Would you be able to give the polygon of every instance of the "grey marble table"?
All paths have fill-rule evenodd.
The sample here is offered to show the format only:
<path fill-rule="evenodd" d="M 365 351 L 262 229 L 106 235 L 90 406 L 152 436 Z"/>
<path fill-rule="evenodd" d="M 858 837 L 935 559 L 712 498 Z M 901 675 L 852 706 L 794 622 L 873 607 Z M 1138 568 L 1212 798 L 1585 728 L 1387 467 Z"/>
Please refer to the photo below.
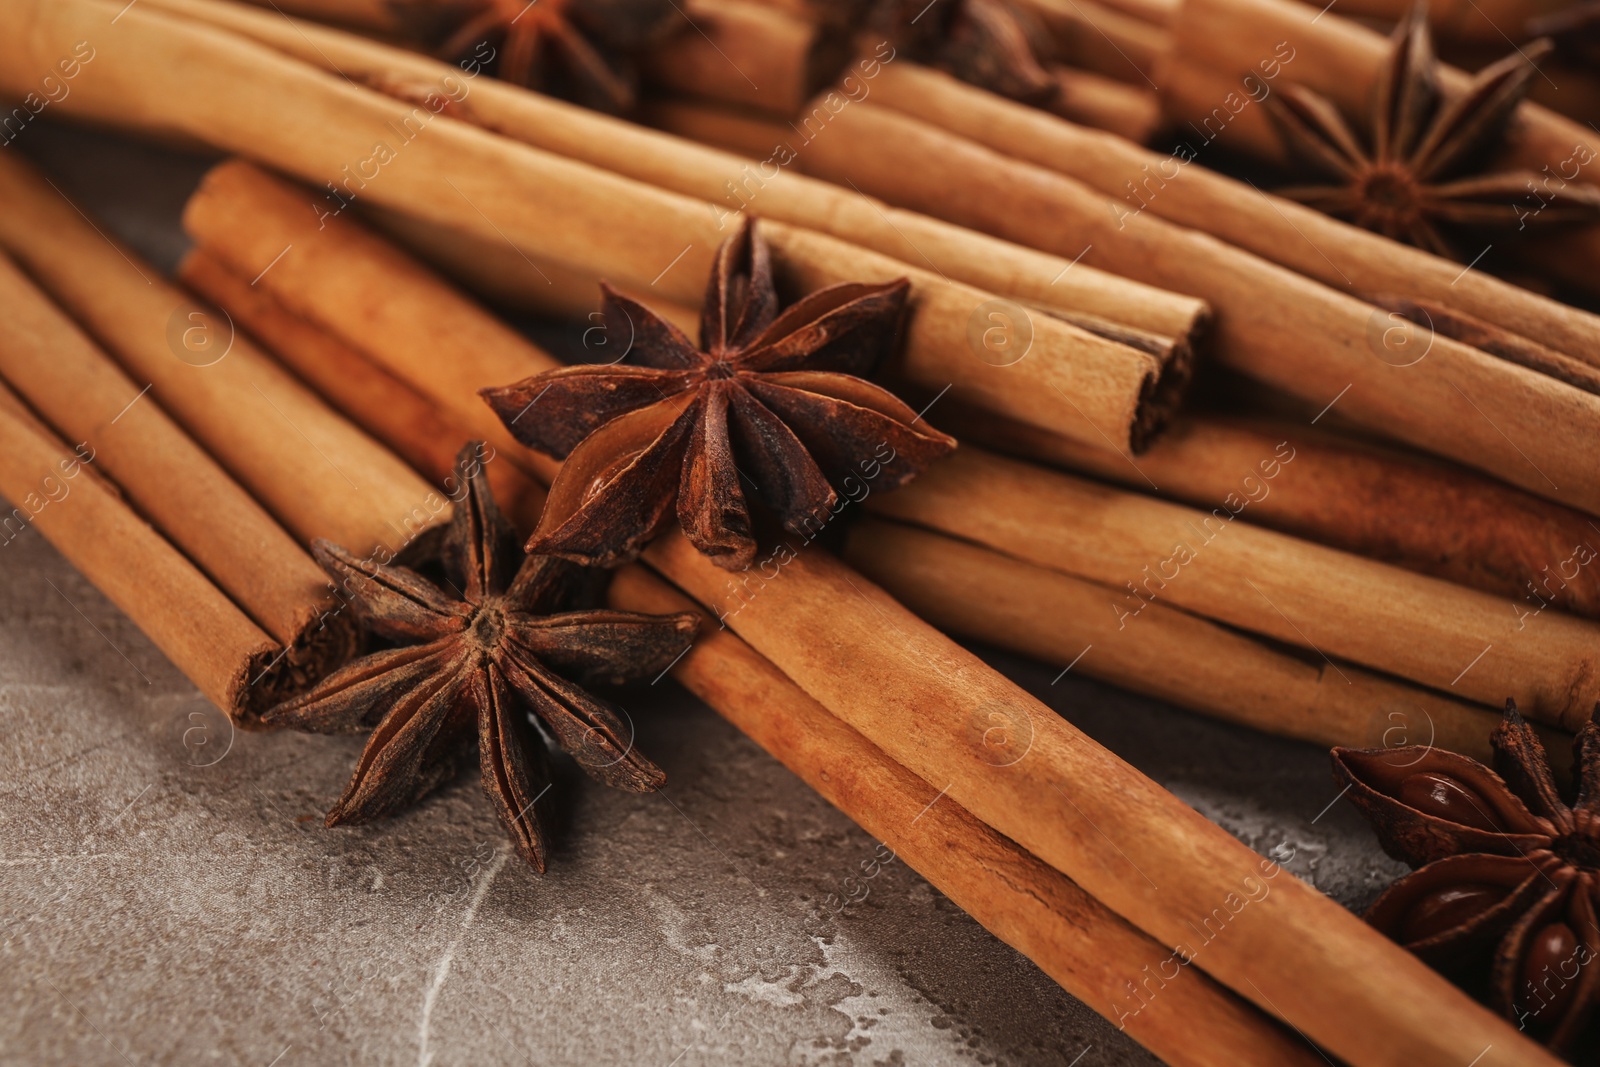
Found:
<path fill-rule="evenodd" d="M 1140 1065 L 1156 1061 L 898 863 L 872 879 L 868 898 L 835 914 L 821 903 L 875 851 L 873 840 L 715 714 L 668 682 L 628 701 L 643 747 L 670 775 L 660 795 L 623 795 L 565 774 L 566 812 L 551 871 L 537 877 L 518 862 L 470 776 L 403 818 L 363 828 L 324 830 L 320 817 L 346 783 L 360 739 L 235 733 L 141 634 L 31 531 L 0 549 L 0 757 L 7 768 L 0 807 L 0 1064 L 316 1064 L 924 1064 Z M 1255 849 L 1293 848 L 1292 870 L 1350 907 L 1362 907 L 1401 867 L 1384 857 L 1330 783 L 1326 752 L 1210 722 L 1069 674 L 978 648 L 995 666 Z M 176 215 L 205 161 L 40 123 L 20 147 L 52 170 L 64 190 L 152 260 L 169 269 L 184 246 Z"/>

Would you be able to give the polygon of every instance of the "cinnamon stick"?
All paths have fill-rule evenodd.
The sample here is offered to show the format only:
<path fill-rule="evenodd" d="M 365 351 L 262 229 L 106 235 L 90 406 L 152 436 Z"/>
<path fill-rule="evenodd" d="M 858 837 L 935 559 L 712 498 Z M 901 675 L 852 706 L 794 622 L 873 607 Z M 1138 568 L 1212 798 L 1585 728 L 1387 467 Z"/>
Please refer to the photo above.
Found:
<path fill-rule="evenodd" d="M 251 684 L 280 652 L 279 647 L 177 549 L 140 518 L 113 487 L 92 472 L 93 452 L 86 445 L 78 451 L 58 439 L 0 382 L 0 495 L 12 503 L 3 520 L 7 541 L 33 526 L 74 566 L 128 616 L 196 687 L 239 725 L 252 725 L 263 709 Z"/>
<path fill-rule="evenodd" d="M 1148 452 L 1130 460 L 1075 444 L 1042 431 L 947 406 L 943 421 L 951 432 L 1015 456 L 1033 458 L 1207 509 L 1223 506 L 1230 495 L 1251 501 L 1241 517 L 1253 523 L 1510 599 L 1513 611 L 1530 621 L 1551 608 L 1600 619 L 1600 555 L 1600 522 L 1464 469 L 1369 442 L 1355 441 L 1286 421 L 1194 415 L 1179 421 Z"/>
<path fill-rule="evenodd" d="M 1203 297 L 1216 308 L 1217 355 L 1226 365 L 1322 408 L 1336 403 L 1342 415 L 1406 442 L 1496 475 L 1539 495 L 1600 515 L 1600 469 L 1588 460 L 1600 420 L 1600 398 L 1438 334 L 1406 336 L 1414 344 L 1395 344 L 1387 312 L 1196 231 L 1144 214 L 1134 214 L 1069 177 L 1010 158 L 909 116 L 867 103 L 846 110 L 805 158 L 806 167 L 915 209 L 934 211 L 955 221 L 1059 252 L 1076 249 L 1100 265 Z"/>
<path fill-rule="evenodd" d="M 0 302 L 8 311 L 0 321 L 0 372 L 36 412 L 67 437 L 86 444 L 96 455 L 96 467 L 113 479 L 143 516 L 242 608 L 253 621 L 288 650 L 264 677 L 251 676 L 250 682 L 263 688 L 258 705 L 315 681 L 355 653 L 358 635 L 350 619 L 334 611 L 326 577 L 306 552 L 161 409 L 158 397 L 150 396 L 101 351 L 4 256 L 0 254 Z"/>
<path fill-rule="evenodd" d="M 498 82 L 481 79 L 471 84 L 469 98 L 451 113 L 528 144 L 724 207 L 729 214 L 749 208 L 767 217 L 832 234 L 909 263 L 928 266 L 951 278 L 1033 306 L 1098 317 L 1190 341 L 1209 314 L 1203 302 L 1093 269 L 1074 259 L 1054 256 L 957 227 L 928 216 L 893 209 L 835 185 L 793 173 L 793 161 L 828 125 L 827 110 L 819 125 L 807 120 L 784 136 L 751 146 L 759 165 Z M 292 22 L 213 0 L 145 0 L 163 8 L 240 33 L 304 61 L 410 98 L 445 92 L 461 78 L 450 66 L 318 25 Z M 890 63 L 862 61 L 853 67 L 852 94 L 872 93 Z M 676 290 L 671 297 L 693 305 L 700 293 Z M 497 236 L 483 245 L 504 244 Z"/>
<path fill-rule="evenodd" d="M 1220 76 L 1220 80 L 1173 76 L 1167 67 L 1157 76 L 1174 120 L 1200 122 L 1223 100 L 1214 90 L 1238 91 L 1240 77 L 1285 44 L 1294 50 L 1294 61 L 1284 76 L 1327 97 L 1347 114 L 1363 115 L 1388 51 L 1385 36 L 1331 12 L 1326 14 L 1294 0 L 1185 0 L 1174 28 L 1170 67 L 1196 67 Z M 1519 168 L 1550 176 L 1550 180 L 1595 183 L 1594 162 L 1600 155 L 1600 137 L 1592 128 L 1526 100 L 1519 105 L 1499 162 L 1510 168 Z M 1541 269 L 1591 293 L 1600 292 L 1600 225 L 1575 226 L 1541 239 L 1541 246 L 1560 253 L 1540 258 Z M 1284 157 L 1284 149 L 1260 107 L 1246 107 L 1234 116 L 1218 139 L 1233 149 L 1276 160 Z M 1440 89 L 1454 97 L 1464 92 L 1470 80 L 1468 73 L 1441 63 L 1439 74 Z M 1530 191 L 1527 208 L 1536 211 L 1541 201 Z"/>
<path fill-rule="evenodd" d="M 743 607 L 721 603 L 733 578 L 713 565 L 708 572 L 673 536 L 650 551 L 654 563 L 714 610 L 807 692 L 902 763 L 981 819 L 1078 883 L 1108 906 L 1168 946 L 1194 940 L 1188 927 L 1272 873 L 1270 891 L 1204 946 L 1201 967 L 1245 997 L 1263 1003 L 1260 988 L 1273 988 L 1272 1006 L 1308 1034 L 1355 1062 L 1398 1062 L 1451 1055 L 1495 1045 L 1485 1062 L 1531 1055 L 1536 1063 L 1551 1062 L 1501 1023 L 1341 908 L 1268 865 L 1222 831 L 1075 732 L 1049 711 L 919 621 L 867 582 L 814 549 L 799 554 L 770 578 L 755 570 L 739 576 L 747 593 L 765 583 Z M 1005 710 L 1033 727 L 1030 755 L 1006 769 L 984 759 L 992 753 L 969 719 L 975 712 Z M 448 348 L 424 367 L 431 380 L 414 383 L 437 403 L 451 404 L 486 384 L 465 378 Z M 1364 1021 L 1360 1028 L 1330 1024 L 1330 1005 Z M 1161 879 L 1154 890 L 1139 870 Z M 373 357 L 406 360 L 384 351 Z"/>
<path fill-rule="evenodd" d="M 818 90 L 833 79 L 849 56 L 849 36 L 824 23 L 808 20 L 763 4 L 734 0 L 693 0 L 681 9 L 688 25 L 647 52 L 643 66 L 646 79 L 660 87 L 705 98 L 735 103 L 784 117 L 793 117 Z"/>
<path fill-rule="evenodd" d="M 993 828 L 1074 881 L 1107 906 L 1208 973 L 1352 1064 L 1404 1064 L 1418 1062 L 1551 1063 L 1555 1060 L 1341 907 L 1248 849 L 920 620 L 863 577 L 816 548 L 786 554 L 780 570 L 745 575 L 743 590 L 675 533 L 647 548 L 646 560 L 697 600 L 810 695 L 904 766 Z M 1196 936 L 1206 915 L 1221 932 Z"/>
<path fill-rule="evenodd" d="M 600 305 L 600 277 L 554 261 L 525 255 L 507 244 L 487 244 L 440 225 L 390 210 L 370 207 L 360 213 L 362 219 L 457 283 L 496 307 L 527 314 L 581 320 L 593 324 Z M 691 336 L 698 330 L 699 310 L 664 300 L 633 288 L 620 287 L 625 293 L 645 303 Z"/>
<path fill-rule="evenodd" d="M 1056 47 L 1056 57 L 1071 66 L 1156 91 L 1151 76 L 1159 61 L 1171 48 L 1170 33 L 1147 19 L 1118 10 L 1113 6 L 1091 0 L 1022 0 L 1022 7 L 1044 25 Z"/>
<path fill-rule="evenodd" d="M 301 542 L 324 536 L 363 552 L 380 544 L 394 551 L 422 529 L 448 517 L 448 503 L 399 460 L 380 447 L 228 327 L 111 240 L 50 185 L 14 157 L 0 158 L 0 246 L 138 382 L 148 383 L 162 407 Z"/>
<path fill-rule="evenodd" d="M 1335 668 L 1319 658 L 1298 656 L 1160 601 L 1146 604 L 1134 624 L 1123 625 L 1107 606 L 1120 600 L 1119 591 L 966 542 L 900 523 L 869 519 L 852 526 L 844 558 L 913 611 L 947 632 L 1007 648 L 1061 667 L 1225 721 L 1323 746 L 1378 747 L 1428 743 L 1488 760 L 1493 755 L 1487 740 L 1500 719 L 1493 711 L 1343 664 Z"/>
<path fill-rule="evenodd" d="M 1600 697 L 1600 626 L 1553 611 L 1532 618 L 1524 605 L 1234 520 L 1250 506 L 1242 490 L 1207 512 L 1118 490 L 965 447 L 899 492 L 869 498 L 872 511 L 979 542 L 1030 562 L 1103 583 L 1119 591 L 1105 600 L 1104 611 L 1125 627 L 1137 626 L 1141 608 L 1157 601 L 1329 656 L 1344 659 L 1493 707 L 1513 696 L 1531 717 L 1573 732 L 1587 720 Z M 1265 463 L 1285 458 L 1274 454 L 1258 458 Z"/>
<path fill-rule="evenodd" d="M 1058 65 L 1050 70 L 1060 86 L 1060 92 L 1047 107 L 1051 113 L 1088 126 L 1115 132 L 1138 144 L 1148 143 L 1165 124 L 1160 103 L 1153 90 L 1128 85 L 1103 76 Z"/>
<path fill-rule="evenodd" d="M 391 0 L 246 0 L 281 14 L 290 14 L 355 27 L 371 32 L 398 34 L 405 28 L 397 14 L 398 6 Z"/>
<path fill-rule="evenodd" d="M 252 286 L 205 249 L 195 249 L 180 263 L 179 276 L 185 284 L 223 310 L 268 351 L 354 422 L 385 444 L 433 484 L 449 493 L 454 489 L 454 468 L 459 447 L 474 436 L 476 428 L 465 428 L 444 415 L 393 375 L 371 363 L 360 353 L 296 316 L 261 286 Z M 531 530 L 543 505 L 544 489 L 511 461 L 491 462 L 500 453 L 486 455 L 484 469 L 497 502 L 510 518 Z"/>
<path fill-rule="evenodd" d="M 1130 226 L 1147 214 L 1199 230 L 1337 289 L 1359 293 L 1390 292 L 1439 301 L 1591 364 L 1600 360 L 1600 318 L 1461 265 L 1395 242 L 1290 201 L 1268 195 L 1189 160 L 1203 152 L 1214 123 L 1179 131 L 1174 154 L 1144 150 L 1122 139 L 1044 116 L 1032 109 L 981 93 L 939 72 L 900 63 L 876 80 L 874 102 L 946 129 L 1004 155 L 1058 171 L 1102 192 L 1108 199 L 1100 209 Z M 1286 64 L 1270 49 L 1257 60 L 1281 79 L 1299 77 L 1301 56 Z M 1252 103 L 1240 112 L 1238 120 L 1261 109 Z M 1233 90 L 1224 87 L 1212 107 Z M 1270 87 L 1261 67 L 1255 75 Z"/>
<path fill-rule="evenodd" d="M 887 862 L 904 861 L 998 938 L 1028 957 L 1067 991 L 1109 1019 L 1165 1061 L 1178 1066 L 1321 1064 L 1311 1047 L 1198 971 L 1184 969 L 1155 996 L 1138 984 L 1160 969 L 1171 951 L 1127 923 L 1077 885 L 1008 840 L 911 773 L 805 693 L 770 662 L 730 632 L 707 626 L 689 654 L 673 669 L 673 676 L 889 849 Z M 609 589 L 613 604 L 626 610 L 661 612 L 693 610 L 698 606 L 640 566 L 618 570 Z"/>

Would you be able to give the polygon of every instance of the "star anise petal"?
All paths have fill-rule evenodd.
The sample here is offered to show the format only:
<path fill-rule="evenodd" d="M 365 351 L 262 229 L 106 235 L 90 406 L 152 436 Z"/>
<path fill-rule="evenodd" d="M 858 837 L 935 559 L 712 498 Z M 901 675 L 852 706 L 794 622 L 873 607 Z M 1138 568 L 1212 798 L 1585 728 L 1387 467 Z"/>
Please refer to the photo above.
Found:
<path fill-rule="evenodd" d="M 645 305 L 621 293 L 602 280 L 602 310 L 608 344 L 616 343 L 622 345 L 625 358 L 642 367 L 652 367 L 664 370 L 696 370 L 704 367 L 708 360 L 683 331 Z"/>
<path fill-rule="evenodd" d="M 622 365 L 580 365 L 560 368 L 510 385 L 479 390 L 482 395 L 509 430 L 524 445 L 563 459 L 587 436 L 611 420 L 680 393 L 691 385 L 686 372 L 670 372 L 650 367 Z"/>
<path fill-rule="evenodd" d="M 617 685 L 646 678 L 654 679 L 681 657 L 699 628 L 695 615 L 645 616 L 630 612 L 597 609 L 538 617 L 509 616 L 511 640 L 546 668 L 584 684 Z"/>
<path fill-rule="evenodd" d="M 1546 876 L 1525 858 L 1471 853 L 1445 857 L 1424 866 L 1395 882 L 1371 907 L 1365 916 L 1370 924 L 1439 970 L 1450 971 L 1487 962 L 1498 944 L 1522 914 L 1550 889 Z"/>
<path fill-rule="evenodd" d="M 1380 164 L 1403 160 L 1409 156 L 1438 100 L 1435 58 L 1427 25 L 1426 3 L 1418 3 L 1400 20 L 1392 35 L 1390 52 L 1377 85 L 1374 112 L 1374 158 Z"/>
<path fill-rule="evenodd" d="M 464 600 L 475 607 L 489 597 L 502 594 L 524 561 L 518 546 L 515 531 L 500 511 L 484 478 L 468 476 L 465 482 L 465 492 L 454 507 L 447 538 L 446 561 L 464 585 Z M 464 461 L 475 465 L 479 462 L 475 456 Z"/>
<path fill-rule="evenodd" d="M 700 394 L 698 416 L 684 456 L 676 507 L 677 517 L 686 537 L 698 550 L 729 569 L 744 569 L 754 560 L 756 549 L 749 511 L 740 481 L 741 475 L 735 462 L 728 421 L 730 382 L 726 379 L 708 382 Z"/>
<path fill-rule="evenodd" d="M 611 566 L 632 558 L 673 515 L 686 452 L 700 412 L 701 402 L 698 398 L 680 412 L 675 401 L 663 401 L 612 420 L 584 440 L 568 457 L 553 483 L 538 527 L 527 544 L 527 550 L 595 566 Z"/>
<path fill-rule="evenodd" d="M 1049 51 L 1048 38 L 1033 18 L 1016 5 L 999 0 L 950 0 L 935 4 L 925 0 L 887 0 L 879 5 L 876 26 L 899 48 L 904 49 L 914 60 L 941 68 L 961 79 L 1001 95 L 1036 105 L 1046 104 L 1060 92 L 1059 82 L 1042 66 L 1041 57 Z"/>
<path fill-rule="evenodd" d="M 1483 69 L 1474 78 L 1467 91 L 1444 107 L 1413 154 L 1411 167 L 1419 181 L 1427 181 L 1446 173 L 1464 161 L 1482 153 L 1503 131 L 1526 94 L 1528 85 L 1537 69 L 1535 64 L 1552 51 L 1549 41 L 1535 42 Z"/>
<path fill-rule="evenodd" d="M 1548 843 L 1551 827 L 1537 818 L 1497 774 L 1466 756 L 1421 745 L 1389 749 L 1333 749 L 1336 783 L 1349 787 L 1349 798 L 1374 825 L 1386 853 L 1415 866 L 1460 853 L 1520 854 Z"/>
<path fill-rule="evenodd" d="M 371 563 L 326 540 L 318 539 L 312 543 L 312 555 L 343 592 L 349 595 L 363 619 L 375 633 L 392 640 L 409 642 L 434 640 L 462 631 L 471 610 L 446 596 L 430 583 L 407 568 Z"/>
<path fill-rule="evenodd" d="M 809 294 L 771 322 L 738 357 L 739 369 L 768 374 L 801 369 L 869 376 L 876 371 L 899 331 L 909 290 L 909 281 L 903 279 L 880 285 L 841 283 Z"/>
<path fill-rule="evenodd" d="M 664 772 L 635 748 L 631 729 L 608 702 L 599 699 L 541 667 L 526 651 L 513 644 L 507 648 L 501 663 L 509 678 L 515 681 L 524 701 L 550 730 L 560 747 L 593 778 L 611 787 L 634 792 L 649 792 L 660 788 L 667 781 Z"/>
<path fill-rule="evenodd" d="M 388 709 L 384 700 L 396 692 L 407 690 L 439 672 L 458 653 L 454 641 L 448 638 L 425 644 L 383 650 L 356 660 L 328 675 L 307 692 L 275 707 L 262 716 L 267 726 L 290 728 L 302 732 L 328 734 L 353 733 L 371 729 Z"/>
<path fill-rule="evenodd" d="M 1353 180 L 1367 165 L 1366 152 L 1335 105 L 1322 95 L 1290 82 L 1281 87 L 1267 113 L 1294 152 L 1316 168 L 1336 179 Z M 1299 199 L 1285 189 L 1279 194 Z"/>
<path fill-rule="evenodd" d="M 498 666 L 491 664 L 485 677 L 474 681 L 485 690 L 478 700 L 478 742 L 480 758 L 480 775 L 485 793 L 511 837 L 518 852 L 535 870 L 544 872 L 547 860 L 542 823 L 543 811 L 538 803 L 552 784 L 546 747 L 526 719 L 525 702 L 511 693 L 511 687 Z"/>
<path fill-rule="evenodd" d="M 1600 813 L 1600 704 L 1597 704 L 1589 720 L 1576 733 L 1573 743 L 1574 776 L 1576 780 L 1576 799 L 1573 810 L 1586 813 Z"/>
<path fill-rule="evenodd" d="M 1491 736 L 1496 771 L 1513 793 L 1524 802 L 1532 813 L 1549 821 L 1559 835 L 1572 831 L 1572 821 L 1569 810 L 1561 797 L 1550 768 L 1546 751 L 1531 727 L 1518 712 L 1514 701 L 1507 700 L 1503 720 Z"/>
<path fill-rule="evenodd" d="M 787 529 L 797 534 L 810 535 L 823 526 L 837 499 L 836 494 L 812 452 L 780 415 L 767 407 L 752 392 L 761 383 L 753 377 L 748 380 L 748 387 L 737 390 L 733 395 L 736 430 L 742 453 L 748 458 L 761 499 Z M 829 426 L 830 433 L 843 427 Z"/>
<path fill-rule="evenodd" d="M 848 475 L 869 476 L 875 488 L 886 490 L 902 486 L 927 465 L 954 448 L 954 439 L 927 426 L 917 427 L 920 417 L 897 397 L 873 383 L 845 375 L 800 371 L 766 376 L 748 385 L 751 392 L 788 424 L 801 427 L 826 426 L 826 432 L 802 437 L 803 443 L 830 479 L 841 479 Z"/>
<path fill-rule="evenodd" d="M 776 292 L 769 247 L 765 241 L 758 239 L 752 226 L 747 223 L 734 235 L 720 245 L 709 277 L 701 321 L 701 346 L 711 357 L 722 358 L 746 347 L 774 321 L 778 314 L 779 300 Z"/>
<path fill-rule="evenodd" d="M 442 668 L 406 690 L 400 691 L 370 736 L 346 790 L 324 821 L 329 827 L 346 823 L 361 823 L 393 813 L 408 806 L 437 786 L 452 770 L 445 758 L 469 729 L 475 716 L 468 679 L 471 658 L 465 650 L 459 650 Z"/>
<path fill-rule="evenodd" d="M 1575 891 L 1580 890 L 1578 874 L 1569 867 L 1548 872 L 1540 899 L 1525 910 L 1500 942 L 1490 977 L 1491 1004 L 1509 1019 L 1528 1011 L 1531 1022 L 1557 1023 L 1572 1006 L 1571 995 L 1577 990 L 1569 983 L 1554 997 L 1547 1000 L 1535 1000 L 1528 994 L 1536 992 L 1541 977 L 1547 970 L 1580 951 L 1581 939 L 1568 921 Z"/>

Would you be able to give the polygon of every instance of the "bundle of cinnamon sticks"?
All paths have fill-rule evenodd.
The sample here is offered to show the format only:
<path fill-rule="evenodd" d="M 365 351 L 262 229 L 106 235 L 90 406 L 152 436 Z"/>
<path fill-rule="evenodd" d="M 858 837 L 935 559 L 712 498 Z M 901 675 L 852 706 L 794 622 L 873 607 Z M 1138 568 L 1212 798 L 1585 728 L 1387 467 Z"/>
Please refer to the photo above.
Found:
<path fill-rule="evenodd" d="M 28 72 L 117 20 L 61 114 L 240 155 L 212 170 L 187 206 L 183 284 L 224 310 L 235 334 L 208 376 L 185 375 L 170 338 L 224 322 L 113 245 L 26 168 L 0 159 L 2 288 L 25 313 L 0 338 L 0 494 L 50 502 L 28 516 L 222 706 L 245 722 L 282 696 L 350 657 L 358 632 L 305 553 L 323 537 L 388 560 L 449 514 L 452 453 L 463 439 L 487 440 L 495 493 L 524 534 L 534 527 L 559 462 L 519 445 L 476 394 L 560 366 L 435 270 L 496 301 L 572 318 L 591 311 L 602 279 L 690 328 L 716 247 L 743 213 L 760 214 L 785 294 L 907 277 L 911 296 L 893 382 L 964 444 L 903 490 L 868 496 L 838 555 L 809 544 L 773 572 L 722 572 L 675 534 L 658 539 L 611 587 L 616 605 L 659 613 L 695 607 L 715 622 L 674 675 L 1066 987 L 1172 1063 L 1320 1063 L 1319 1046 L 1350 1063 L 1553 1063 L 1542 1050 L 1312 888 L 1258 857 L 942 634 L 978 637 L 1234 722 L 1323 744 L 1386 745 L 1397 722 L 1456 751 L 1480 755 L 1505 697 L 1554 731 L 1576 730 L 1600 699 L 1600 589 L 1596 588 L 1600 318 L 1348 226 L 1143 149 L 1132 95 L 1105 92 L 1094 114 L 1135 139 L 1076 125 L 1072 111 L 1012 101 L 901 57 L 861 50 L 827 5 L 705 1 L 689 13 L 717 30 L 640 56 L 645 79 L 702 98 L 655 105 L 649 130 L 338 28 L 217 0 L 153 0 L 122 12 L 108 0 L 14 0 L 0 9 L 0 89 L 25 93 Z M 1094 28 L 1126 62 L 1086 47 L 1076 62 L 1123 87 L 1184 53 L 1183 18 L 1301 25 L 1271 0 L 1063 5 L 1027 4 L 1052 35 Z M 397 30 L 387 5 L 300 3 L 300 13 L 371 30 Z M 1197 356 L 1235 374 L 1202 405 L 1188 401 Z M 772 74 L 748 96 L 703 46 Z M 809 118 L 762 152 L 775 116 Z M 159 493 L 178 466 L 198 472 L 179 497 Z M 1220 913 L 1227 930 L 1197 948 L 1192 930 Z M 125 580 L 133 566 L 162 575 L 147 594 Z M 1442 328 L 1409 329 L 1421 306 Z"/>

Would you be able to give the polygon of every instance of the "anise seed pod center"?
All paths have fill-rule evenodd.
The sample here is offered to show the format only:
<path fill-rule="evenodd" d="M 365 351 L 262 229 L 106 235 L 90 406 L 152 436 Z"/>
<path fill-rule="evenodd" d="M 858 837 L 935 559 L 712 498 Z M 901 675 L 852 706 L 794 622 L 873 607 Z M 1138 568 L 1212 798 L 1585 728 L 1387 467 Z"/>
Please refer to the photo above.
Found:
<path fill-rule="evenodd" d="M 1420 206 L 1418 184 L 1406 167 L 1390 164 L 1371 167 L 1361 176 L 1358 197 L 1365 210 L 1374 215 L 1389 220 L 1401 221 L 1417 217 Z"/>
<path fill-rule="evenodd" d="M 499 644 L 505 628 L 505 615 L 499 597 L 492 597 L 484 600 L 476 612 L 468 629 L 469 636 L 485 651 L 494 648 Z"/>

